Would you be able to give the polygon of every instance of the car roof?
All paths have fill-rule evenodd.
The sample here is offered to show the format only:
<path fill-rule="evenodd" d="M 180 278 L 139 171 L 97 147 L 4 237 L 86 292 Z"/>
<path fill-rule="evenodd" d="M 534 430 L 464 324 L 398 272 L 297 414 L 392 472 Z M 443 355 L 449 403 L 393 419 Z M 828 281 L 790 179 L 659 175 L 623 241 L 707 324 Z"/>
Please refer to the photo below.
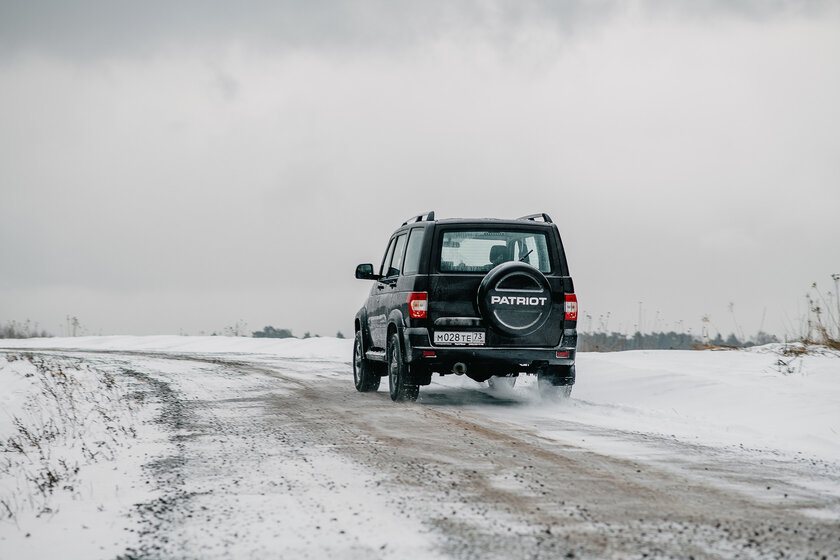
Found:
<path fill-rule="evenodd" d="M 510 227 L 518 229 L 526 228 L 529 229 L 551 228 L 554 224 L 531 220 L 502 219 L 486 218 L 449 218 L 432 221 L 428 221 L 412 222 L 401 226 L 395 231 L 404 231 L 413 227 L 428 227 L 432 224 L 436 224 L 442 226 L 479 226 Z"/>
<path fill-rule="evenodd" d="M 448 218 L 437 220 L 434 219 L 434 211 L 430 213 L 412 217 L 401 225 L 396 231 L 403 231 L 413 227 L 427 227 L 431 224 L 437 224 L 445 226 L 493 226 L 497 227 L 502 226 L 509 226 L 517 228 L 550 228 L 554 225 L 553 222 L 547 214 L 535 214 L 515 219 L 483 218 Z"/>
<path fill-rule="evenodd" d="M 440 225 L 478 224 L 505 225 L 524 226 L 550 227 L 552 223 L 541 222 L 533 220 L 517 219 L 478 218 L 448 218 L 435 221 Z"/>

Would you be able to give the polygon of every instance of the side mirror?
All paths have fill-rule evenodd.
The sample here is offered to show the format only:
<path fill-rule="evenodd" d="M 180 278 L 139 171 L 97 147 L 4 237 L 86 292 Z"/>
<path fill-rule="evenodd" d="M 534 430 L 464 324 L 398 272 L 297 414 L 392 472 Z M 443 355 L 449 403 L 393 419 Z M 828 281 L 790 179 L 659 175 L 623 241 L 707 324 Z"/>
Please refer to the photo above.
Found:
<path fill-rule="evenodd" d="M 373 271 L 373 264 L 361 264 L 357 266 L 355 273 L 355 277 L 358 279 L 367 279 L 372 280 L 377 278 Z"/>

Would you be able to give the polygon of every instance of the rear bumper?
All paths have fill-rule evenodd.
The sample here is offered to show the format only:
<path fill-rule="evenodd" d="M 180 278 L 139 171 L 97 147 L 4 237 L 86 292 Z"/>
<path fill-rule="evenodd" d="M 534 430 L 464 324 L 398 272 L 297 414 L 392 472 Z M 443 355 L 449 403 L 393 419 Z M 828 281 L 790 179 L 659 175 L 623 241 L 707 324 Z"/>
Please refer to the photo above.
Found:
<path fill-rule="evenodd" d="M 406 361 L 414 363 L 434 372 L 447 373 L 451 371 L 456 363 L 462 363 L 471 368 L 479 367 L 502 374 L 510 372 L 536 372 L 546 366 L 569 366 L 575 364 L 576 348 L 564 346 L 563 341 L 567 339 L 576 341 L 575 334 L 564 335 L 559 346 L 552 348 L 459 346 L 433 346 L 427 328 L 405 328 L 403 337 Z M 569 357 L 557 357 L 557 352 L 567 352 Z"/>

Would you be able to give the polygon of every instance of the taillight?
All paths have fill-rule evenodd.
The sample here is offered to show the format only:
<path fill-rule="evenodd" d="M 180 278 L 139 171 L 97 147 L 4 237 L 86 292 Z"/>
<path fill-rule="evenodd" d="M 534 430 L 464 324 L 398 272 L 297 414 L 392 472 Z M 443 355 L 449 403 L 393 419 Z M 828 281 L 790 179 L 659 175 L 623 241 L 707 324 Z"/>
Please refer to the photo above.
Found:
<path fill-rule="evenodd" d="M 428 305 L 427 292 L 413 292 L 408 294 L 408 304 L 410 317 L 416 319 L 423 319 L 427 317 Z"/>
<path fill-rule="evenodd" d="M 566 293 L 565 296 L 565 312 L 564 319 L 567 321 L 577 321 L 578 310 L 577 299 L 575 294 L 570 294 Z"/>

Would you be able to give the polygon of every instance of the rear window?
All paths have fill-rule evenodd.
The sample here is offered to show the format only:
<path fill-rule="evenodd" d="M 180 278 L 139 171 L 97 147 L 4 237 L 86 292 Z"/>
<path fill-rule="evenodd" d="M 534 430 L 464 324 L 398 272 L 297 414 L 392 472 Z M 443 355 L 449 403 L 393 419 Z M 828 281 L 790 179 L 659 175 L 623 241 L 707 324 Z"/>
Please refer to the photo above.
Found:
<path fill-rule="evenodd" d="M 487 272 L 499 264 L 509 261 L 519 261 L 527 263 L 545 273 L 551 272 L 551 267 L 546 234 L 538 232 L 493 230 L 471 230 L 467 231 L 444 231 L 441 237 L 440 264 L 440 272 Z"/>

